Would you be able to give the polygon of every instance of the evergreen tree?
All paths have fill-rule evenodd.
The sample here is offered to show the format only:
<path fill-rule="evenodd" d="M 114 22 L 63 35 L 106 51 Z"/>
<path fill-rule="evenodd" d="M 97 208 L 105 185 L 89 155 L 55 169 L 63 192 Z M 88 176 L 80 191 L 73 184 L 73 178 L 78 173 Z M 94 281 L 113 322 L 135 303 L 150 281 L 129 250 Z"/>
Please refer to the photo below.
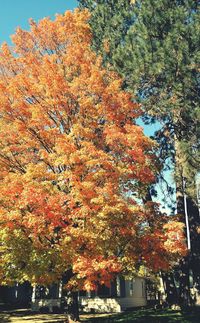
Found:
<path fill-rule="evenodd" d="M 144 117 L 146 122 L 159 121 L 163 127 L 157 132 L 156 137 L 160 145 L 160 157 L 163 162 L 170 157 L 175 164 L 175 176 L 177 195 L 177 212 L 182 214 L 183 221 L 186 221 L 184 213 L 188 213 L 191 244 L 191 252 L 187 259 L 183 260 L 181 275 L 185 279 L 180 279 L 181 302 L 189 304 L 189 268 L 193 271 L 196 288 L 200 283 L 197 269 L 200 262 L 200 244 L 198 231 L 199 219 L 196 201 L 196 176 L 198 172 L 199 154 L 199 94 L 200 84 L 199 65 L 200 61 L 199 46 L 200 15 L 199 10 L 200 1 L 188 0 L 152 0 L 124 1 L 120 0 L 94 1 L 80 0 L 80 5 L 88 8 L 92 14 L 90 21 L 94 37 L 93 46 L 97 52 L 103 53 L 104 63 L 109 65 L 120 73 L 124 79 L 124 87 L 133 93 L 136 99 L 141 102 L 144 109 Z"/>

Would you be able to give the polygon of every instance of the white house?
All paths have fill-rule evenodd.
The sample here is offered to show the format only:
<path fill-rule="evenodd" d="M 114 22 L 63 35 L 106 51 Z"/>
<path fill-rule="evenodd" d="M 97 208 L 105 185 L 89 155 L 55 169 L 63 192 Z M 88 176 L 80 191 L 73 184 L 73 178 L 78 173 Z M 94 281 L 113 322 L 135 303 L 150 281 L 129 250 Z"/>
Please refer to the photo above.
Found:
<path fill-rule="evenodd" d="M 132 279 L 126 280 L 122 277 L 119 277 L 112 283 L 110 288 L 100 285 L 97 292 L 79 292 L 79 302 L 81 309 L 85 312 L 92 312 L 103 313 L 110 312 L 120 312 L 129 308 L 143 306 L 147 306 L 146 287 L 146 283 L 144 278 L 137 277 Z M 54 311 L 57 307 L 58 310 L 61 306 L 62 288 L 58 285 L 53 287 L 49 290 L 42 289 L 42 293 L 34 290 L 32 300 L 32 309 L 36 311 L 48 308 L 50 312 Z"/>

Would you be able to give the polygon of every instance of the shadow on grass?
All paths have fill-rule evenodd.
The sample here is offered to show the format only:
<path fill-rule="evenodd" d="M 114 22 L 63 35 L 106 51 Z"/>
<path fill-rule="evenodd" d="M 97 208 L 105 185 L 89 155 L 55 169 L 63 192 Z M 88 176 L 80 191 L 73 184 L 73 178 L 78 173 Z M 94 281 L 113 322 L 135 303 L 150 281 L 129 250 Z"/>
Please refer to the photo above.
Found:
<path fill-rule="evenodd" d="M 33 312 L 31 310 L 23 309 L 14 309 L 16 310 L 11 309 L 13 310 L 8 310 L 0 312 L 0 323 L 8 323 L 12 322 L 21 323 L 31 323 L 35 322 L 35 323 L 39 322 L 54 323 L 62 323 L 66 322 L 65 317 L 64 315 L 60 314 L 52 314 L 48 313 L 44 314 Z"/>
<path fill-rule="evenodd" d="M 11 322 L 10 317 L 6 314 L 3 313 L 2 315 L 0 312 L 0 322 L 3 323 L 7 323 Z"/>
<path fill-rule="evenodd" d="M 164 323 L 169 322 L 167 323 L 176 322 L 185 323 L 194 322 L 199 323 L 200 321 L 200 310 L 198 309 L 183 311 L 167 310 L 142 309 L 141 310 L 137 310 L 107 317 L 100 317 L 90 318 L 87 320 L 85 320 L 85 322 L 90 323 L 115 323 L 119 322 L 124 323 L 130 323 L 134 322 L 143 323 Z"/>

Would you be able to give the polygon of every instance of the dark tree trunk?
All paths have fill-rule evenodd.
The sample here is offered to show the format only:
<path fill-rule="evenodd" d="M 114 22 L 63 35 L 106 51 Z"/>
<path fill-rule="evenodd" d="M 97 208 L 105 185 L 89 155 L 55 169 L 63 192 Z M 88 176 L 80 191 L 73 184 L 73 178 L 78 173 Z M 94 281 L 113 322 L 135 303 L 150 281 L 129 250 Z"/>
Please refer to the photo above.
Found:
<path fill-rule="evenodd" d="M 67 303 L 68 307 L 67 312 L 68 322 L 71 323 L 75 322 L 79 322 L 79 311 L 78 296 L 78 292 L 69 292 L 67 298 Z"/>
<path fill-rule="evenodd" d="M 178 294 L 177 289 L 175 284 L 173 272 L 169 273 L 162 273 L 161 275 L 163 282 L 163 283 L 165 290 L 166 297 L 166 301 L 169 306 L 171 306 L 178 303 Z"/>
<path fill-rule="evenodd" d="M 190 255 L 187 255 L 189 256 L 183 258 L 180 262 L 179 267 L 179 303 L 182 308 L 186 307 L 191 305 L 190 285 Z"/>
<path fill-rule="evenodd" d="M 190 270 L 190 263 L 191 241 L 190 236 L 191 234 L 190 229 L 190 225 L 188 209 L 187 202 L 187 200 L 185 204 L 184 198 L 185 200 L 184 193 L 185 188 L 184 186 L 184 182 L 182 174 L 182 169 L 177 169 L 176 172 L 178 173 L 176 185 L 177 185 L 176 191 L 177 199 L 177 212 L 180 216 L 180 220 L 185 224 L 185 231 L 186 243 L 188 248 L 188 254 L 185 258 L 184 256 L 179 263 L 177 270 L 178 271 L 179 289 L 179 297 L 178 302 L 181 307 L 185 307 L 190 305 L 190 284 L 189 280 Z"/>
<path fill-rule="evenodd" d="M 196 203 L 189 196 L 187 199 L 187 203 L 190 226 L 191 246 L 191 248 L 190 255 L 188 259 L 189 274 L 191 279 L 190 278 L 191 282 L 189 282 L 191 286 L 189 287 L 195 287 L 196 293 L 196 295 L 193 295 L 193 298 L 190 297 L 190 301 L 191 305 L 195 303 L 196 299 L 199 303 L 200 295 L 200 269 L 199 271 L 200 265 L 200 235 L 198 231 L 200 227 L 200 219 L 198 207 Z"/>
<path fill-rule="evenodd" d="M 63 299 L 63 306 L 65 311 L 67 315 L 67 322 L 71 323 L 75 322 L 79 322 L 79 311 L 78 296 L 78 292 L 68 291 Z M 63 276 L 62 281 L 63 285 L 67 284 L 74 274 L 73 274 L 72 270 L 68 270 Z"/>
<path fill-rule="evenodd" d="M 195 303 L 195 299 L 200 293 L 200 276 L 199 272 L 200 260 L 200 236 L 198 232 L 198 228 L 200 227 L 200 220 L 198 207 L 194 199 L 189 196 L 186 192 L 188 179 L 183 177 L 183 170 L 180 165 L 176 166 L 177 182 L 176 180 L 177 188 L 177 212 L 180 216 L 180 220 L 185 224 L 185 233 L 188 250 L 188 255 L 181 260 L 178 267 L 179 289 L 179 304 L 183 307 L 192 305 Z M 197 295 L 191 295 L 192 283 L 197 291 Z"/>

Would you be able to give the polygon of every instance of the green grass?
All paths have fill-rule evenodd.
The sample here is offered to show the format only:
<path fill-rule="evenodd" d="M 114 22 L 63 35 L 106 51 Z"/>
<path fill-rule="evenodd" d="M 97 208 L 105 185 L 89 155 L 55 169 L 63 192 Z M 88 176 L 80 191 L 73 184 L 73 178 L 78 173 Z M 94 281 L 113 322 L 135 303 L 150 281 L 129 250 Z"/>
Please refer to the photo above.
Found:
<path fill-rule="evenodd" d="M 140 309 L 138 310 L 134 310 L 130 312 L 126 312 L 119 314 L 114 314 L 110 316 L 103 316 L 105 317 L 98 316 L 84 320 L 84 322 L 91 323 L 109 323 L 113 322 L 120 323 L 120 322 L 125 323 L 125 322 L 129 323 L 133 322 L 144 323 L 156 323 L 177 322 L 184 323 L 193 322 L 200 323 L 200 309 L 192 309 L 185 311 L 168 310 L 168 309 L 163 310 L 145 309 Z"/>
<path fill-rule="evenodd" d="M 169 322 L 186 323 L 193 322 L 200 323 L 200 308 L 191 309 L 186 311 L 182 311 L 170 310 L 167 309 L 163 310 L 147 309 L 135 309 L 131 311 L 118 314 L 85 314 L 80 316 L 82 323 L 130 323 L 134 322 L 143 323 L 164 323 Z M 66 322 L 66 316 L 62 314 L 41 314 L 32 312 L 29 310 L 17 309 L 19 310 L 14 310 L 0 311 L 0 323 L 31 323 L 35 322 L 42 323 L 62 323 Z"/>

